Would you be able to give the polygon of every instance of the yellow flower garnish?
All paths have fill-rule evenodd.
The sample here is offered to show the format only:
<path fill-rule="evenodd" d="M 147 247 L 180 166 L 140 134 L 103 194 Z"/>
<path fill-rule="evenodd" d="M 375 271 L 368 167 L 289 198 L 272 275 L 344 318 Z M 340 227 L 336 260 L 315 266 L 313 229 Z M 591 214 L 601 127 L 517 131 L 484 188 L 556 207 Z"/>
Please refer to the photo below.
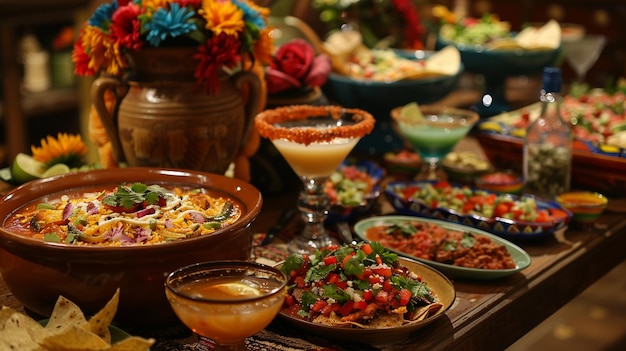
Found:
<path fill-rule="evenodd" d="M 64 133 L 58 133 L 57 138 L 49 135 L 45 139 L 41 139 L 41 147 L 31 146 L 32 155 L 35 160 L 45 163 L 47 167 L 51 166 L 58 163 L 63 163 L 71 167 L 79 167 L 83 164 L 82 159 L 87 153 L 87 148 L 80 135 L 72 135 Z"/>

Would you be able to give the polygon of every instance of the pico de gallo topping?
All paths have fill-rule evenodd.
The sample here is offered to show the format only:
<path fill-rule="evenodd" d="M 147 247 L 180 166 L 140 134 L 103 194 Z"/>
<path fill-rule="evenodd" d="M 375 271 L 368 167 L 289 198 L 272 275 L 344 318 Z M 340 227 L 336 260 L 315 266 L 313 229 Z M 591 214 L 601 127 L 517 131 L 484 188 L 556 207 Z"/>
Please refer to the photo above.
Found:
<path fill-rule="evenodd" d="M 397 316 L 399 325 L 421 318 L 426 318 L 423 307 L 434 306 L 429 312 L 435 312 L 441 307 L 434 293 L 418 274 L 399 264 L 398 255 L 384 248 L 380 243 L 374 242 L 368 243 L 362 242 L 343 246 L 334 245 L 318 250 L 314 255 L 294 254 L 287 257 L 281 269 L 289 278 L 288 293 L 285 300 L 285 306 L 291 313 L 309 321 L 322 324 L 349 324 L 368 325 L 380 317 Z"/>
<path fill-rule="evenodd" d="M 365 171 L 353 165 L 339 167 L 335 172 L 333 172 L 324 185 L 324 191 L 329 197 L 330 203 L 348 207 L 361 206 L 367 201 L 367 197 L 372 193 L 374 187 L 378 180 L 370 175 Z"/>
<path fill-rule="evenodd" d="M 533 196 L 517 197 L 507 194 L 497 194 L 467 186 L 455 186 L 446 181 L 439 181 L 435 182 L 427 182 L 404 185 L 397 185 L 392 188 L 394 194 L 406 201 L 418 201 L 430 208 L 445 208 L 464 215 L 475 215 L 485 218 L 502 218 L 527 222 L 549 222 L 562 220 L 568 216 L 566 212 L 557 208 L 540 208 L 537 204 L 536 200 Z"/>

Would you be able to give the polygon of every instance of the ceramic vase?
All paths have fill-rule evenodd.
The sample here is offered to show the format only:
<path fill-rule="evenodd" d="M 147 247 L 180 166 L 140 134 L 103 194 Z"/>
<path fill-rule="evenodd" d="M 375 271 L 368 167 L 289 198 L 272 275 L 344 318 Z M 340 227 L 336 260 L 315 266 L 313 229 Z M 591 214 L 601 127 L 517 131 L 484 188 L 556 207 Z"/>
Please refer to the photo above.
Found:
<path fill-rule="evenodd" d="M 195 170 L 223 174 L 247 140 L 254 117 L 258 112 L 261 91 L 259 78 L 251 72 L 240 71 L 233 74 L 221 73 L 219 77 L 219 89 L 214 93 L 206 93 L 202 86 L 198 86 L 194 74 L 197 64 L 193 56 L 195 48 L 171 49 L 143 49 L 130 55 L 131 73 L 127 78 L 109 77 L 99 77 L 93 83 L 91 93 L 93 104 L 100 117 L 110 139 L 114 156 L 120 165 L 173 168 Z M 116 100 L 112 109 L 107 109 L 103 96 L 108 90 L 115 95 Z"/>

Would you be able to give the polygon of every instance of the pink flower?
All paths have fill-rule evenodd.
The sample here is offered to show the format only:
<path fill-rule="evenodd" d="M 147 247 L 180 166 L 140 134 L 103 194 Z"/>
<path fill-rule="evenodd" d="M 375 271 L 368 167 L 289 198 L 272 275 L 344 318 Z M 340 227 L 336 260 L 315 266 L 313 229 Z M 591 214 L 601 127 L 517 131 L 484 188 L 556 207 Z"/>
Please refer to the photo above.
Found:
<path fill-rule="evenodd" d="M 329 58 L 325 54 L 316 55 L 315 50 L 306 40 L 297 38 L 286 43 L 280 47 L 274 56 L 270 65 L 266 71 L 266 77 L 268 92 L 273 95 L 294 88 L 322 86 L 325 83 L 331 70 L 331 66 Z"/>

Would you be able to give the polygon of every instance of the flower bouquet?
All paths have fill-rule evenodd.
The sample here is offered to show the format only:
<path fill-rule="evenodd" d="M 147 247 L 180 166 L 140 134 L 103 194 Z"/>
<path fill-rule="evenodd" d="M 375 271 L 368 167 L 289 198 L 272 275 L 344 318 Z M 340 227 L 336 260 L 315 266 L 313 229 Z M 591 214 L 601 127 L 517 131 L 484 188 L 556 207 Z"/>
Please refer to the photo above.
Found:
<path fill-rule="evenodd" d="M 194 74 L 198 86 L 209 92 L 215 92 L 219 87 L 218 75 L 222 68 L 235 69 L 249 62 L 269 63 L 273 45 L 267 25 L 269 9 L 256 5 L 252 0 L 113 0 L 98 7 L 81 29 L 79 37 L 74 46 L 72 59 L 75 64 L 75 73 L 84 76 L 91 76 L 101 73 L 116 76 L 122 76 L 128 72 L 130 65 L 126 54 L 139 51 L 145 48 L 195 48 L 194 58 L 197 63 Z"/>

